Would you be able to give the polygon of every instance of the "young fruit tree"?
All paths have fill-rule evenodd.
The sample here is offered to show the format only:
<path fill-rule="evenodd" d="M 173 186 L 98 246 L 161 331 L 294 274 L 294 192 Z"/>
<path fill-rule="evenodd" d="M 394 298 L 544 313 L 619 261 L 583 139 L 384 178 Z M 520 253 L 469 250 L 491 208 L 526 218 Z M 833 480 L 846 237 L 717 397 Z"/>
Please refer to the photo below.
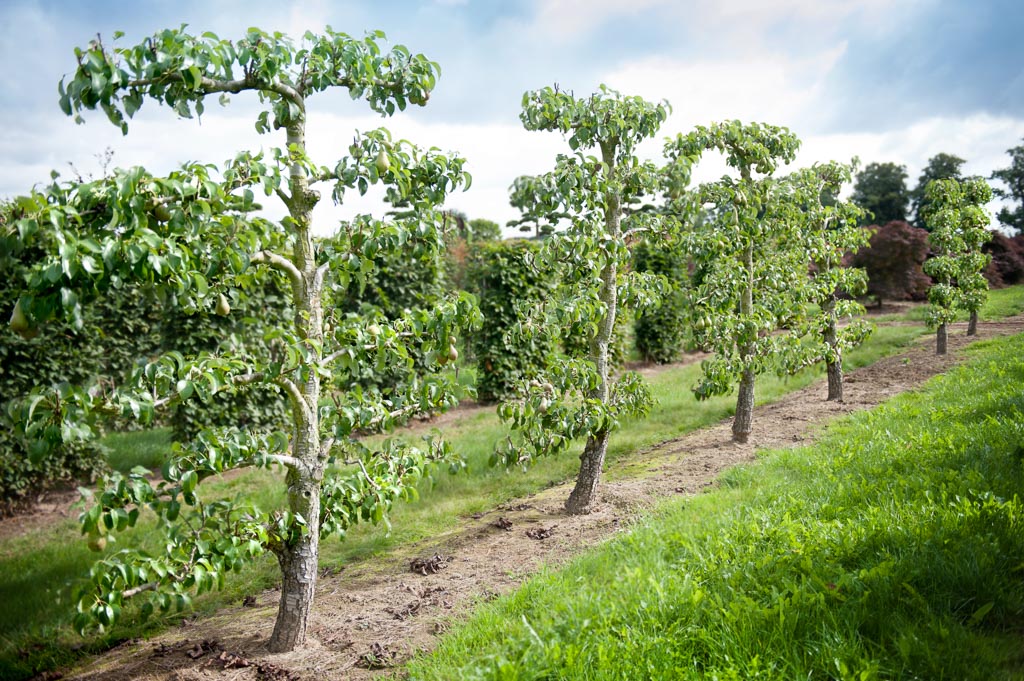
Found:
<path fill-rule="evenodd" d="M 534 237 L 538 238 L 547 236 L 554 232 L 560 220 L 570 217 L 558 209 L 558 188 L 552 185 L 553 178 L 549 175 L 533 176 L 526 175 L 517 177 L 509 188 L 510 204 L 521 212 L 519 220 L 512 220 L 507 223 L 507 227 L 516 227 L 525 233 L 533 230 Z"/>
<path fill-rule="evenodd" d="M 790 369 L 822 361 L 826 364 L 828 392 L 826 400 L 842 402 L 843 398 L 843 382 L 842 359 L 844 350 L 855 347 L 864 341 L 871 332 L 871 326 L 866 320 L 853 318 L 864 313 L 864 307 L 850 296 L 862 295 L 867 289 L 867 276 L 865 270 L 844 266 L 844 259 L 867 244 L 870 233 L 857 225 L 863 211 L 853 203 L 837 200 L 843 185 L 851 181 L 851 167 L 840 163 L 830 162 L 802 170 L 785 179 L 791 189 L 796 213 L 794 217 L 803 222 L 803 238 L 808 258 L 809 271 L 808 302 L 816 306 L 818 313 L 807 317 L 808 333 L 796 332 L 808 337 L 811 342 L 803 344 L 801 353 L 794 356 L 799 362 Z"/>
<path fill-rule="evenodd" d="M 793 201 L 772 176 L 779 164 L 793 161 L 800 140 L 786 128 L 730 121 L 699 128 L 666 142 L 665 153 L 673 164 L 694 165 L 706 150 L 717 149 L 725 155 L 728 165 L 740 172 L 738 180 L 728 175 L 715 182 L 701 184 L 695 191 L 695 199 L 704 211 L 704 218 L 684 234 L 685 247 L 695 264 L 690 306 L 693 315 L 695 341 L 716 353 L 702 365 L 703 375 L 694 390 L 698 400 L 730 392 L 737 379 L 739 390 L 733 426 L 733 441 L 745 443 L 752 429 L 755 377 L 797 346 L 790 334 L 775 334 L 775 330 L 792 324 L 795 312 L 803 308 L 807 276 L 806 245 L 803 240 L 803 219 L 794 216 Z"/>
<path fill-rule="evenodd" d="M 555 170 L 539 184 L 554 189 L 540 198 L 548 214 L 563 213 L 571 217 L 570 227 L 546 240 L 537 260 L 539 266 L 557 270 L 561 291 L 546 304 L 523 316 L 519 330 L 567 329 L 588 339 L 589 351 L 587 358 L 549 356 L 546 367 L 530 381 L 522 399 L 503 403 L 497 410 L 502 419 L 512 425 L 513 433 L 494 456 L 507 465 L 525 465 L 538 456 L 563 451 L 578 437 L 586 439 L 577 482 L 565 505 L 571 514 L 587 514 L 593 507 L 610 436 L 624 414 L 644 415 L 652 402 L 648 391 L 636 373 L 627 373 L 613 381 L 610 350 L 616 318 L 622 305 L 648 304 L 657 298 L 665 282 L 657 276 L 626 271 L 633 239 L 656 228 L 661 218 L 650 214 L 634 220 L 630 229 L 623 229 L 623 207 L 635 198 L 656 192 L 660 184 L 658 168 L 635 157 L 636 145 L 655 134 L 668 113 L 668 105 L 625 96 L 602 85 L 598 93 L 581 99 L 552 87 L 525 93 L 521 119 L 528 130 L 557 131 L 567 136 L 574 155 L 558 155 Z M 581 150 L 597 148 L 600 157 L 585 155 Z"/>
<path fill-rule="evenodd" d="M 935 280 L 928 292 L 928 325 L 937 330 L 936 343 L 936 354 L 947 354 L 948 324 L 954 321 L 958 310 L 966 310 L 970 315 L 968 335 L 976 334 L 978 312 L 987 297 L 988 284 L 982 273 L 990 261 L 990 256 L 982 251 L 982 246 L 992 237 L 987 227 L 989 218 L 984 206 L 992 197 L 992 190 L 984 180 L 976 178 L 962 181 L 948 179 L 931 181 L 925 190 L 929 208 L 925 216 L 930 227 L 929 240 L 934 256 L 924 263 L 925 272 Z"/>
<path fill-rule="evenodd" d="M 447 444 L 429 437 L 420 447 L 388 439 L 373 448 L 353 436 L 385 430 L 404 415 L 453 405 L 455 385 L 438 367 L 448 357 L 456 328 L 476 321 L 472 299 L 454 295 L 432 309 L 414 309 L 390 321 L 337 313 L 333 303 L 367 278 L 374 258 L 385 252 L 438 250 L 442 243 L 436 206 L 454 189 L 468 181 L 461 159 L 393 140 L 384 128 L 356 136 L 347 156 L 328 168 L 307 155 L 307 106 L 320 92 L 341 87 L 383 116 L 427 100 L 438 73 L 437 65 L 399 45 L 383 52 L 380 31 L 359 40 L 329 29 L 321 35 L 307 33 L 298 45 L 282 34 L 251 30 L 237 41 L 167 29 L 134 46 L 110 49 L 98 40 L 77 51 L 78 66 L 71 80 L 60 84 L 61 106 L 68 115 L 99 108 L 126 133 L 129 120 L 148 99 L 169 106 L 182 118 L 203 114 L 208 97 L 252 93 L 262 106 L 255 127 L 262 135 L 281 131 L 283 143 L 266 154 L 242 152 L 218 171 L 213 165 L 189 164 L 163 178 L 136 166 L 95 182 L 55 184 L 16 201 L 20 214 L 11 229 L 47 253 L 29 275 L 11 326 L 31 327 L 55 315 L 77 320 L 82 301 L 98 291 L 144 280 L 185 307 L 228 315 L 261 276 L 276 276 L 290 291 L 294 317 L 281 319 L 267 333 L 277 350 L 264 360 L 229 351 L 188 355 L 172 352 L 140 365 L 126 385 L 39 389 L 19 407 L 24 437 L 72 438 L 89 436 L 89 420 L 113 412 L 147 420 L 158 408 L 190 400 L 207 404 L 239 391 L 273 391 L 289 402 L 290 431 L 248 431 L 233 427 L 206 430 L 174 450 L 156 483 L 145 469 L 110 476 L 80 520 L 92 546 L 100 549 L 143 515 L 154 516 L 166 534 L 165 547 L 155 552 L 124 548 L 98 559 L 77 600 L 77 626 L 109 626 L 133 597 L 142 601 L 141 613 L 187 604 L 190 595 L 221 585 L 227 573 L 269 551 L 277 557 L 282 575 L 280 606 L 269 649 L 284 652 L 304 643 L 317 579 L 319 541 L 362 521 L 384 522 L 394 500 L 415 496 L 417 483 L 435 463 L 459 463 Z M 313 237 L 313 209 L 322 196 L 315 186 L 325 184 L 339 203 L 353 188 L 361 193 L 379 183 L 416 210 L 416 219 L 400 224 L 359 217 L 328 241 Z M 280 469 L 288 498 L 282 509 L 260 508 L 243 499 L 212 499 L 202 493 L 202 481 L 225 471 L 249 467 Z M 388 396 L 372 390 L 335 391 L 364 366 L 407 365 L 414 350 L 429 357 L 432 369 Z M 287 214 L 276 222 L 255 215 L 254 189 L 281 201 Z"/>

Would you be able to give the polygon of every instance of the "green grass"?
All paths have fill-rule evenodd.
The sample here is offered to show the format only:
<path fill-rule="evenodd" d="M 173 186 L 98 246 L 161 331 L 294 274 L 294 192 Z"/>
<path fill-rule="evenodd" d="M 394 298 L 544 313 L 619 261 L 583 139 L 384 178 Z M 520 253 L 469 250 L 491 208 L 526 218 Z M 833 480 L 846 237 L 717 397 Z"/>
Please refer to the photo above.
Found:
<path fill-rule="evenodd" d="M 159 470 L 170 451 L 172 432 L 170 428 L 157 428 L 150 430 L 108 434 L 101 443 L 109 449 L 108 462 L 112 469 L 126 473 L 136 466 L 142 466 L 152 470 Z"/>
<path fill-rule="evenodd" d="M 990 291 L 986 303 L 979 312 L 979 319 L 983 321 L 997 319 L 1016 315 L 1024 311 L 1024 287 L 1019 285 Z M 924 303 L 904 312 L 879 315 L 871 315 L 867 318 L 876 323 L 901 322 L 916 322 L 925 323 L 927 316 L 927 307 Z M 968 320 L 969 314 L 961 312 L 957 317 L 957 321 L 964 322 Z"/>
<path fill-rule="evenodd" d="M 88 551 L 73 518 L 50 527 L 34 529 L 17 538 L 0 541 L 0 655 L 0 678 L 23 678 L 43 670 L 67 664 L 83 653 L 102 649 L 120 640 L 141 636 L 180 620 L 180 614 L 154 618 L 143 625 L 130 616 L 103 637 L 79 638 L 70 630 L 69 584 L 85 573 L 97 555 Z M 392 513 L 393 529 L 390 536 L 377 526 L 358 526 L 351 531 L 345 541 L 327 540 L 321 545 L 321 566 L 335 569 L 359 559 L 380 554 L 454 530 L 470 515 L 573 477 L 578 466 L 577 449 L 561 457 L 542 460 L 526 472 L 491 468 L 487 461 L 503 431 L 491 409 L 446 428 L 445 435 L 469 462 L 468 473 L 455 476 L 439 475 L 423 487 L 420 501 L 397 506 Z M 651 390 L 659 402 L 647 419 L 627 421 L 613 437 L 609 451 L 610 476 L 631 473 L 630 467 L 615 463 L 638 450 L 732 415 L 735 397 L 727 396 L 697 403 L 688 388 L 696 382 L 699 367 L 673 367 L 651 378 Z M 157 469 L 170 447 L 170 432 L 164 428 L 152 431 L 111 435 L 103 440 L 111 451 L 111 466 L 127 471 L 137 464 Z M 196 598 L 194 611 L 204 614 L 275 584 L 279 580 L 276 562 L 268 556 L 228 579 L 224 590 Z M 247 471 L 228 480 L 209 480 L 202 486 L 210 497 L 245 496 L 266 508 L 277 506 L 283 499 L 283 484 L 268 471 Z M 927 331 L 920 326 L 882 326 L 863 347 L 848 353 L 845 363 L 850 370 L 896 352 Z M 758 403 L 764 403 L 819 379 L 823 371 L 811 370 L 790 378 L 760 377 L 757 386 Z M 159 548 L 160 534 L 154 523 L 144 518 L 136 529 L 123 535 L 110 552 L 127 544 Z M 1024 307 L 1024 286 L 992 293 L 993 314 Z M 460 384 L 473 379 L 464 368 L 459 375 Z"/>
<path fill-rule="evenodd" d="M 1020 679 L 1024 673 L 1020 633 L 1024 623 L 1024 398 L 1024 336 L 976 345 L 973 362 L 933 381 L 924 389 L 834 424 L 814 447 L 766 453 L 761 462 L 729 471 L 716 492 L 668 504 L 636 530 L 589 553 L 561 571 L 539 575 L 514 594 L 487 605 L 443 639 L 437 651 L 409 666 L 412 679 L 923 679 Z"/>

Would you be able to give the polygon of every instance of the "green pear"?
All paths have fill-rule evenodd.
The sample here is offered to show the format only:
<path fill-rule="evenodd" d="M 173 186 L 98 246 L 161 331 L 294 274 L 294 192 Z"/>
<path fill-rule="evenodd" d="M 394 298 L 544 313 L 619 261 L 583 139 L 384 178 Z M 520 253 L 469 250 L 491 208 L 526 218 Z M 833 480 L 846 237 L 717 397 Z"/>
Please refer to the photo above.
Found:
<path fill-rule="evenodd" d="M 231 313 L 231 308 L 228 299 L 224 294 L 219 294 L 218 301 L 216 307 L 216 314 L 222 316 L 226 316 Z"/>
<path fill-rule="evenodd" d="M 15 305 L 9 323 L 10 328 L 22 338 L 27 340 L 35 337 L 38 333 L 38 329 L 34 328 L 29 322 L 22 308 L 19 300 Z"/>
<path fill-rule="evenodd" d="M 390 167 L 389 159 L 382 148 L 375 159 L 375 167 L 379 175 L 382 175 L 387 172 Z"/>

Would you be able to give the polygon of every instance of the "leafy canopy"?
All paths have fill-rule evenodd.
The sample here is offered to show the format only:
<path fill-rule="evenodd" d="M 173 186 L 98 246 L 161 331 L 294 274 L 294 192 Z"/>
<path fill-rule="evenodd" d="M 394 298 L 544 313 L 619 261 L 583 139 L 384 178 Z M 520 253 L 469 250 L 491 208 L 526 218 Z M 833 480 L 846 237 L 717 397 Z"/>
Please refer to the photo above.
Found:
<path fill-rule="evenodd" d="M 203 114 L 205 97 L 251 91 L 265 105 L 255 124 L 261 134 L 284 128 L 288 144 L 259 153 L 243 152 L 220 167 L 192 162 L 162 178 L 139 168 L 120 169 L 93 183 L 55 182 L 15 201 L 14 215 L 2 234 L 44 254 L 27 271 L 13 321 L 27 329 L 59 314 L 81 327 L 81 305 L 102 291 L 144 281 L 183 308 L 226 314 L 269 276 L 291 293 L 295 315 L 263 332 L 274 352 L 258 356 L 230 347 L 192 353 L 167 352 L 136 367 L 124 385 L 42 387 L 10 408 L 24 439 L 72 440 L 91 436 L 90 422 L 110 414 L 150 421 L 157 409 L 181 403 L 205 403 L 239 391 L 266 390 L 289 401 L 294 431 L 213 428 L 176 447 L 156 482 L 143 469 L 111 475 L 82 519 L 83 529 L 98 547 L 133 525 L 147 507 L 165 528 L 167 544 L 155 553 L 126 548 L 99 559 L 77 601 L 79 627 L 112 624 L 130 597 L 148 594 L 142 613 L 187 603 L 189 595 L 220 585 L 226 573 L 269 549 L 288 563 L 299 550 L 314 553 L 319 534 L 341 536 L 358 521 L 384 522 L 394 500 L 415 496 L 417 483 L 436 462 L 459 463 L 447 444 L 430 436 L 422 446 L 390 440 L 371 448 L 356 435 L 385 431 L 406 415 L 454 405 L 457 386 L 441 368 L 456 330 L 479 319 L 471 298 L 460 294 L 388 319 L 345 313 L 335 304 L 373 275 L 374 260 L 399 252 L 433 254 L 444 245 L 438 206 L 451 191 L 470 182 L 461 158 L 418 148 L 383 129 L 357 135 L 348 153 L 332 166 L 318 164 L 306 153 L 305 126 L 307 97 L 338 86 L 383 115 L 426 101 L 438 74 L 437 65 L 399 45 L 382 52 L 379 31 L 358 40 L 341 33 L 307 34 L 298 46 L 281 34 L 250 30 L 240 41 L 225 41 L 210 33 L 192 37 L 181 29 L 163 31 L 135 46 L 109 50 L 98 40 L 78 51 L 75 76 L 60 85 L 61 106 L 68 115 L 99 107 L 122 131 L 147 98 L 168 105 L 182 118 Z M 327 183 L 336 202 L 352 189 L 364 194 L 372 184 L 384 184 L 389 202 L 413 208 L 417 219 L 399 224 L 360 215 L 331 239 L 315 240 L 310 233 L 311 209 L 320 198 L 318 183 Z M 289 491 L 286 508 L 267 510 L 244 500 L 210 500 L 200 493 L 202 481 L 231 468 L 282 466 Z M 424 357 L 430 369 L 387 395 L 375 390 L 349 389 L 367 367 L 409 366 L 413 356 Z M 277 223 L 258 215 L 257 192 L 284 202 L 289 215 Z M 302 642 L 276 630 L 271 644 L 280 650 Z"/>

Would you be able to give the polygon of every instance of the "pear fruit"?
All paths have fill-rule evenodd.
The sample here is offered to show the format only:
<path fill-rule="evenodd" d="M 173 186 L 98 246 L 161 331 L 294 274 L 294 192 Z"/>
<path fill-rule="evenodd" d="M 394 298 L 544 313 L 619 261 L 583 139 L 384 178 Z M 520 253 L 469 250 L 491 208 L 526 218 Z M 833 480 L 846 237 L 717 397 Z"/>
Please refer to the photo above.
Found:
<path fill-rule="evenodd" d="M 227 316 L 232 311 L 227 297 L 223 294 L 219 294 L 215 312 L 221 316 Z"/>
<path fill-rule="evenodd" d="M 94 537 L 89 539 L 88 543 L 88 547 L 91 551 L 98 552 L 102 551 L 106 548 L 107 544 L 107 539 L 101 536 L 99 537 Z"/>
<path fill-rule="evenodd" d="M 451 345 L 448 351 L 447 358 L 449 362 L 454 362 L 458 360 L 459 354 L 455 346 Z"/>
<path fill-rule="evenodd" d="M 390 167 L 388 158 L 383 149 L 381 149 L 378 154 L 375 160 L 375 167 L 379 175 L 382 175 L 387 172 Z"/>
<path fill-rule="evenodd" d="M 33 328 L 29 322 L 22 308 L 19 300 L 15 305 L 9 323 L 10 328 L 16 333 L 24 339 L 28 340 L 34 337 L 38 334 L 38 330 Z"/>
<path fill-rule="evenodd" d="M 162 223 L 170 220 L 172 215 L 170 210 L 165 204 L 157 204 L 153 209 L 153 214 L 157 221 Z"/>

